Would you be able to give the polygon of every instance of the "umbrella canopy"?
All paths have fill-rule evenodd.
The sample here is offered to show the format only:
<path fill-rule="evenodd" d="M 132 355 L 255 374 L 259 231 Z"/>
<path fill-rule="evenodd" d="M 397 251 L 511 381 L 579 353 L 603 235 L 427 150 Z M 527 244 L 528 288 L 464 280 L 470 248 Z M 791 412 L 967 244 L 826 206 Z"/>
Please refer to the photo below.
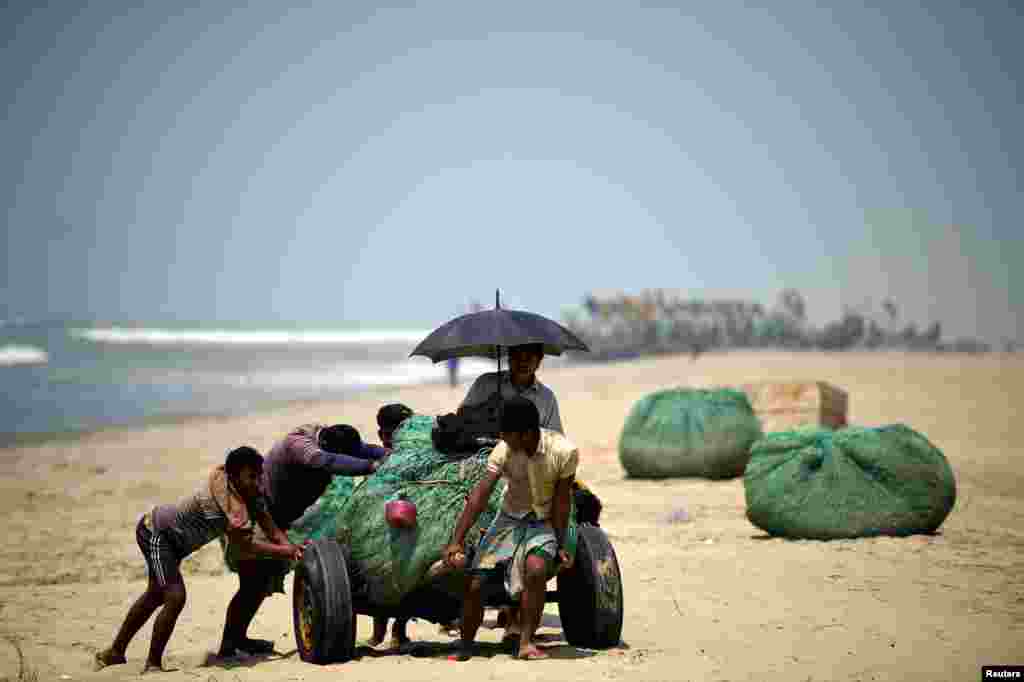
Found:
<path fill-rule="evenodd" d="M 449 321 L 428 335 L 413 351 L 410 356 L 422 355 L 429 358 L 435 363 L 455 357 L 480 357 L 500 359 L 500 348 L 528 344 L 542 344 L 545 355 L 560 355 L 567 350 L 589 351 L 587 345 L 574 334 L 559 323 L 540 315 L 523 311 L 502 309 L 496 299 L 496 308 L 467 314 Z"/>

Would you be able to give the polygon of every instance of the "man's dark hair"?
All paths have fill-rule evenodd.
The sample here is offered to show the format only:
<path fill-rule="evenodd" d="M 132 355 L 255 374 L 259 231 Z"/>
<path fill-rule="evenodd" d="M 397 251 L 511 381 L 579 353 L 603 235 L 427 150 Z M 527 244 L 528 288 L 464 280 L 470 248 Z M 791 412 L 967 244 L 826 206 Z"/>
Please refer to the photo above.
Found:
<path fill-rule="evenodd" d="M 529 343 L 525 344 L 522 344 L 510 347 L 508 351 L 519 351 L 531 353 L 542 356 L 544 355 L 544 345 L 541 343 Z"/>
<path fill-rule="evenodd" d="M 322 428 L 319 433 L 319 447 L 329 453 L 354 455 L 358 453 L 362 445 L 362 440 L 358 431 L 349 424 L 338 424 Z"/>
<path fill-rule="evenodd" d="M 250 466 L 260 470 L 263 464 L 264 458 L 258 451 L 249 446 L 241 446 L 229 452 L 226 458 L 225 465 L 225 470 L 229 477 L 236 478 L 244 467 Z"/>
<path fill-rule="evenodd" d="M 535 404 L 526 398 L 519 396 L 515 396 L 504 401 L 500 424 L 501 431 L 508 432 L 526 432 L 540 429 L 539 412 Z"/>
<path fill-rule="evenodd" d="M 413 414 L 413 411 L 405 405 L 400 403 L 394 403 L 383 406 L 379 410 L 376 417 L 378 426 L 381 430 L 389 432 L 397 428 L 400 423 Z"/>

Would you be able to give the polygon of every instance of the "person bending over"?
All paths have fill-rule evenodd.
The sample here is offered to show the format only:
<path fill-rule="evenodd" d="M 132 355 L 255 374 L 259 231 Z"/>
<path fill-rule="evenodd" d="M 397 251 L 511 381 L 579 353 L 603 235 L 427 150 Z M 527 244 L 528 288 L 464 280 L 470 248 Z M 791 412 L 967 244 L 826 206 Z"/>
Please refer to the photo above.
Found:
<path fill-rule="evenodd" d="M 346 424 L 330 426 L 307 424 L 294 429 L 275 445 L 268 454 L 263 471 L 262 484 L 267 497 L 268 511 L 278 528 L 285 532 L 325 491 L 334 475 L 355 476 L 374 474 L 386 453 L 384 448 L 363 443 L 357 430 Z M 231 657 L 239 650 L 249 653 L 265 653 L 273 650 L 273 641 L 248 638 L 248 628 L 265 598 L 275 592 L 283 592 L 283 579 L 291 567 L 290 561 L 271 560 L 239 556 L 230 542 L 226 552 L 235 559 L 240 586 L 228 605 L 218 656 Z"/>

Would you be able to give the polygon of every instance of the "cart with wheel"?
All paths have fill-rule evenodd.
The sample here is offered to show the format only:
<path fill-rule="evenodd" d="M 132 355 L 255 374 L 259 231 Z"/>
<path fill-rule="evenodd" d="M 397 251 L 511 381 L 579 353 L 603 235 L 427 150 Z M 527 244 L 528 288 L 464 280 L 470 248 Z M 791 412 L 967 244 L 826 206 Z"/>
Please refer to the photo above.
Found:
<path fill-rule="evenodd" d="M 376 605 L 367 595 L 365 580 L 343 545 L 334 539 L 319 539 L 307 547 L 302 560 L 295 568 L 293 584 L 293 618 L 297 649 L 303 661 L 318 664 L 349 662 L 354 656 L 358 615 L 420 618 L 436 623 L 449 622 L 462 614 L 459 585 L 464 578 L 460 571 L 434 571 L 396 606 Z M 623 624 L 623 592 L 619 565 L 613 547 L 601 527 L 584 524 L 577 528 L 576 560 L 571 568 L 558 573 L 555 579 L 556 589 L 546 591 L 546 603 L 557 602 L 565 640 L 572 646 L 590 649 L 610 648 L 620 642 Z M 487 581 L 484 591 L 484 606 L 489 607 L 509 606 L 513 603 L 501 584 Z"/>
<path fill-rule="evenodd" d="M 409 417 L 395 433 L 396 450 L 382 469 L 359 486 L 343 511 L 338 538 L 320 538 L 307 547 L 295 569 L 293 587 L 293 617 L 297 648 L 303 661 L 321 664 L 349 661 L 354 657 L 357 615 L 420 618 L 436 623 L 448 623 L 461 615 L 465 573 L 445 566 L 440 556 L 445 537 L 450 539 L 465 499 L 450 496 L 443 504 L 423 491 L 430 485 L 457 486 L 482 476 L 484 460 L 465 455 L 479 437 L 496 437 L 501 398 L 500 391 L 495 394 L 498 405 L 482 406 L 482 412 L 461 416 L 453 428 L 442 419 L 425 418 L 433 424 L 427 430 L 422 417 Z M 546 602 L 557 602 L 565 640 L 572 646 L 596 650 L 619 644 L 623 625 L 623 591 L 619 564 L 609 538 L 597 524 L 576 523 L 574 512 L 569 533 L 575 537 L 575 561 L 570 568 L 560 571 L 554 579 L 556 589 L 546 591 Z M 457 357 L 481 357 L 497 359 L 500 373 L 502 348 L 527 344 L 541 345 L 545 355 L 561 355 L 564 350 L 588 352 L 588 346 L 568 329 L 540 315 L 502 308 L 496 291 L 495 308 L 462 315 L 436 329 L 411 352 L 438 362 Z M 388 528 L 382 512 L 384 495 L 420 495 L 420 525 L 411 531 Z M 512 604 L 502 583 L 486 582 L 482 601 L 487 608 Z M 486 527 L 487 519 L 480 519 L 476 532 Z M 447 462 L 438 453 L 454 455 Z M 491 498 L 495 512 L 497 491 Z"/>
<path fill-rule="evenodd" d="M 465 499 L 458 493 L 441 513 L 424 494 L 432 490 L 436 500 L 438 485 L 464 480 L 467 490 L 486 462 L 486 450 L 473 456 L 449 455 L 450 463 L 433 470 L 430 481 L 417 474 L 410 476 L 410 450 L 442 457 L 424 436 L 438 421 L 428 417 L 410 417 L 396 433 L 397 450 L 376 476 L 386 482 L 367 479 L 352 494 L 342 525 L 338 537 L 320 538 L 307 546 L 302 560 L 295 565 L 292 589 L 295 639 L 301 660 L 318 664 L 347 662 L 355 656 L 357 615 L 416 618 L 445 624 L 461 616 L 465 572 L 448 567 L 441 559 L 444 538 L 450 538 Z M 575 557 L 572 567 L 558 572 L 546 593 L 547 603 L 557 602 L 565 640 L 572 646 L 591 649 L 610 648 L 620 642 L 623 624 L 623 591 L 619 564 L 610 540 L 601 527 L 588 522 L 576 523 L 575 504 L 570 530 Z M 418 527 L 410 530 L 389 527 L 383 512 L 383 500 L 378 504 L 367 489 L 371 484 L 383 488 L 388 498 L 409 495 L 422 503 Z M 483 602 L 489 608 L 513 605 L 500 579 L 484 583 Z M 402 469 L 408 476 L 385 488 L 388 475 L 395 476 L 394 469 Z M 421 569 L 403 572 L 414 554 L 420 558 Z M 453 480 L 445 480 L 439 471 L 459 469 Z M 366 537 L 379 538 L 370 553 L 366 550 Z M 502 495 L 497 489 L 491 497 L 494 511 Z M 476 535 L 490 522 L 486 518 L 477 523 Z M 394 585 L 403 582 L 400 599 Z"/>

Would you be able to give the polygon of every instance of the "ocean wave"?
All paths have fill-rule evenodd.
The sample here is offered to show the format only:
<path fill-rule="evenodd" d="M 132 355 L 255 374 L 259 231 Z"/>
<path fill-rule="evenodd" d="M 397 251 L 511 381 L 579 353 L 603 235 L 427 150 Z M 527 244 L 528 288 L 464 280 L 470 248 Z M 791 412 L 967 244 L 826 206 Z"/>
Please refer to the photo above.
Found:
<path fill-rule="evenodd" d="M 398 343 L 418 343 L 429 334 L 430 330 L 373 330 L 317 331 L 254 330 L 250 331 L 224 330 L 176 330 L 152 328 L 132 328 L 111 327 L 107 328 L 70 329 L 71 336 L 93 342 L 109 344 L 158 345 L 162 346 L 213 345 L 285 346 L 296 345 L 336 345 Z"/>
<path fill-rule="evenodd" d="M 319 371 L 293 370 L 266 371 L 241 374 L 230 374 L 211 372 L 200 374 L 183 372 L 179 375 L 167 375 L 162 378 L 166 381 L 185 381 L 209 385 L 225 385 L 240 388 L 262 388 L 274 390 L 343 390 L 357 388 L 382 386 L 399 386 L 447 381 L 448 377 L 446 363 L 433 364 L 428 360 L 420 358 L 387 364 L 347 365 Z M 460 382 L 470 382 L 482 373 L 495 370 L 493 361 L 478 359 L 462 359 L 458 373 Z"/>
<path fill-rule="evenodd" d="M 448 376 L 446 363 L 433 364 L 428 362 L 418 362 L 410 361 L 383 368 L 379 371 L 359 372 L 351 372 L 346 377 L 347 382 L 354 385 L 377 386 L 402 385 L 424 383 L 437 380 L 447 380 Z M 460 361 L 458 375 L 460 381 L 474 379 L 481 374 L 495 369 L 495 363 L 491 361 L 465 358 Z"/>
<path fill-rule="evenodd" d="M 7 366 L 23 365 L 44 364 L 48 363 L 48 355 L 46 351 L 42 349 L 30 346 L 7 345 L 0 347 L 0 367 Z"/>

